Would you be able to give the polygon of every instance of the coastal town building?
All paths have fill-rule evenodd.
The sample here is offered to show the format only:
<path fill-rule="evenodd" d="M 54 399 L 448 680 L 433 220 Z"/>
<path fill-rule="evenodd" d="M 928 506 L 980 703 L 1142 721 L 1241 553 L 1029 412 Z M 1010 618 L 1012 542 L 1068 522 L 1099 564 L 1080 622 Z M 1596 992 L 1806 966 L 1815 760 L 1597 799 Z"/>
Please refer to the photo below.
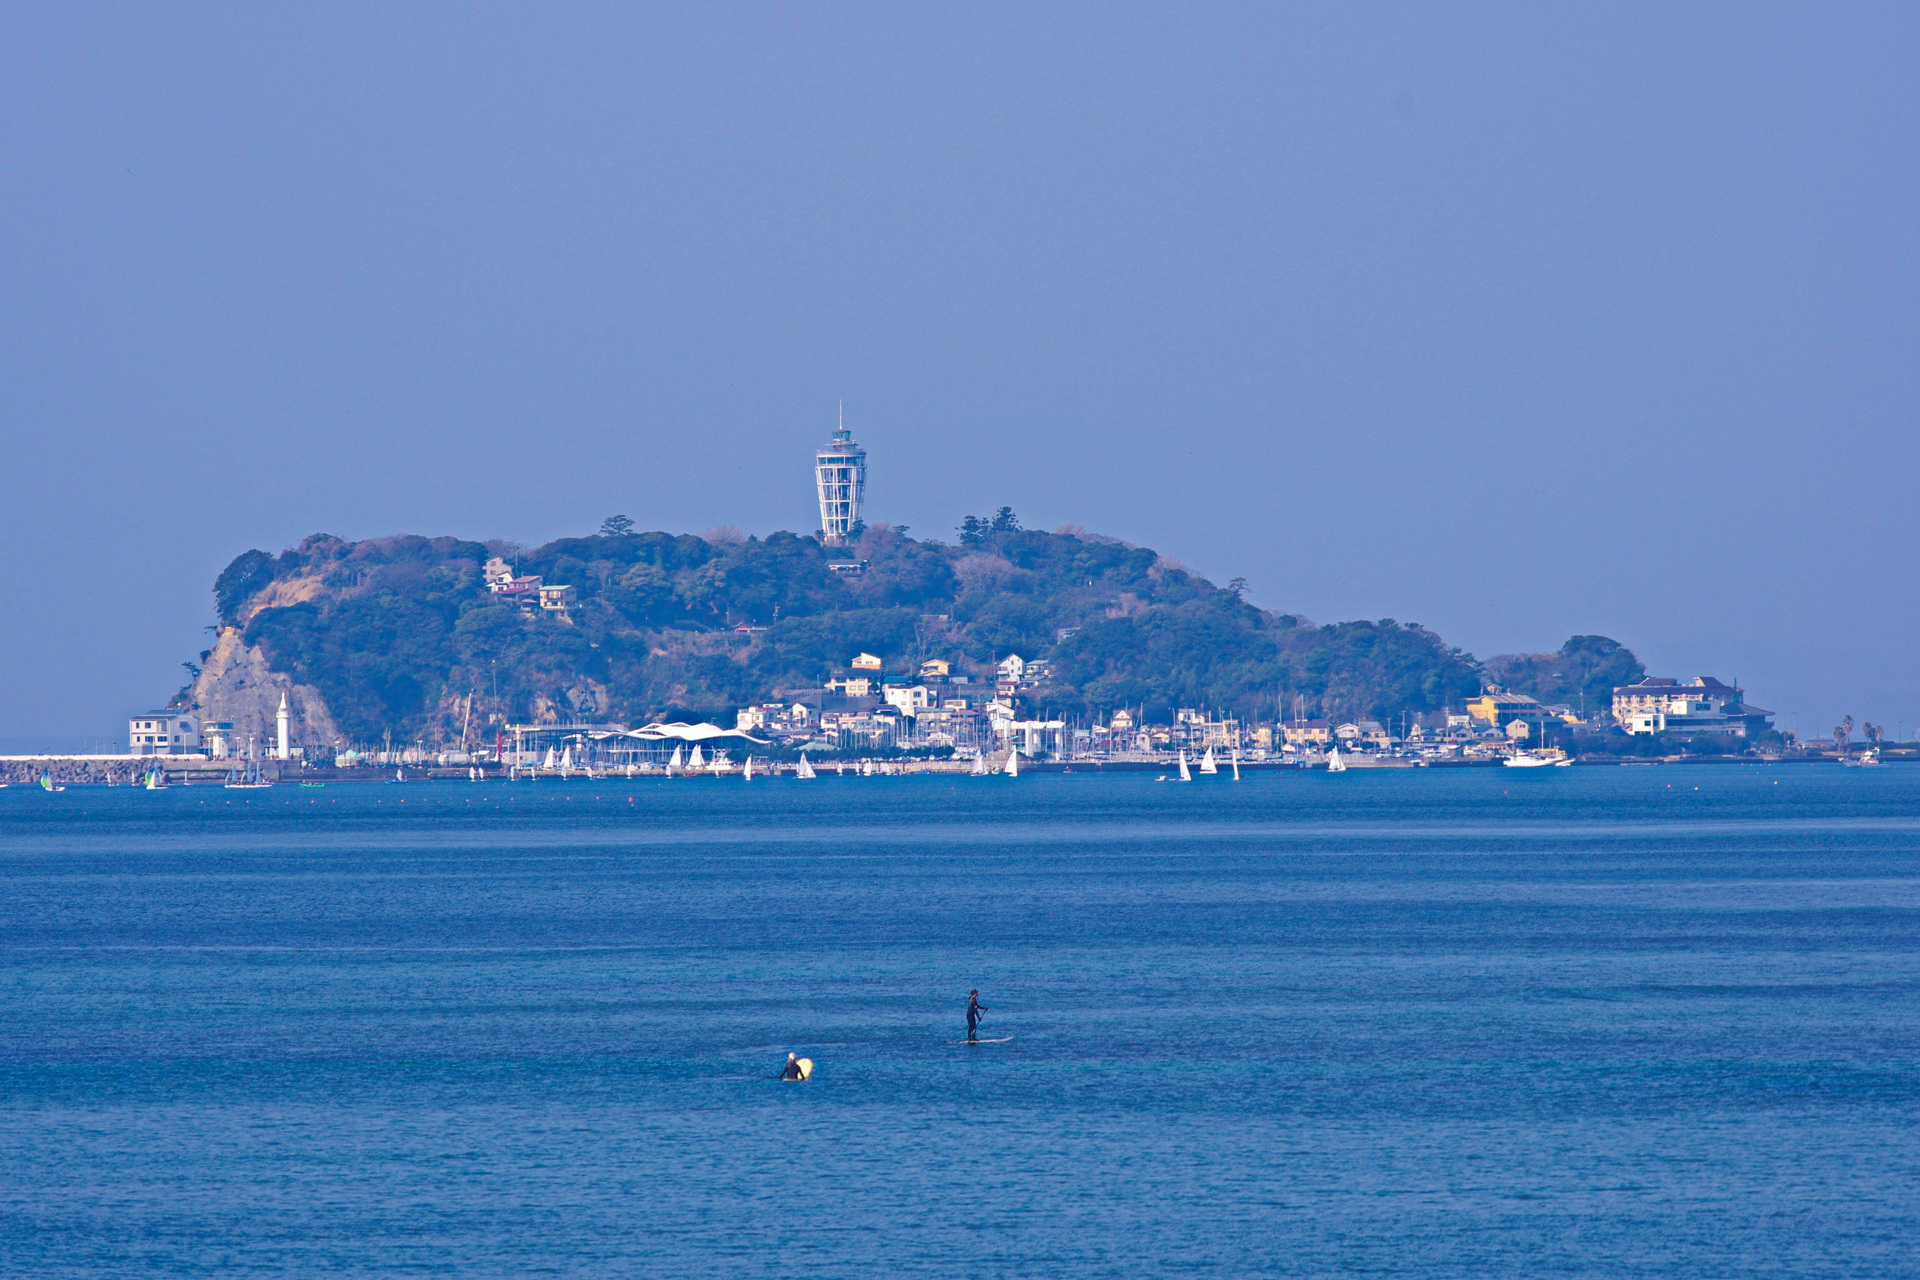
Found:
<path fill-rule="evenodd" d="M 1468 702 L 1465 707 L 1472 719 L 1486 726 L 1498 728 L 1515 719 L 1537 721 L 1550 713 L 1535 699 L 1526 695 L 1507 692 L 1498 685 L 1488 685 L 1481 696 Z"/>
<path fill-rule="evenodd" d="M 1744 704 L 1742 689 L 1703 675 L 1685 683 L 1673 678 L 1646 678 L 1633 685 L 1614 688 L 1611 708 L 1615 723 L 1629 734 L 1712 734 L 1751 737 L 1769 729 L 1772 712 Z"/>
<path fill-rule="evenodd" d="M 883 700 L 904 714 L 910 716 L 916 715 L 929 706 L 931 701 L 930 691 L 923 685 L 899 685 L 886 687 L 883 694 Z"/>
<path fill-rule="evenodd" d="M 816 452 L 816 480 L 823 541 L 830 546 L 844 545 L 861 524 L 866 474 L 866 452 L 852 439 L 843 417 L 829 444 Z"/>
<path fill-rule="evenodd" d="M 1296 747 L 1324 745 L 1331 741 L 1334 727 L 1328 719 L 1296 719 L 1284 723 L 1283 734 L 1285 743 Z"/>
<path fill-rule="evenodd" d="M 162 710 L 146 712 L 129 719 L 129 752 L 134 755 L 166 755 L 199 754 L 202 746 L 200 720 L 192 714 L 179 711 Z"/>

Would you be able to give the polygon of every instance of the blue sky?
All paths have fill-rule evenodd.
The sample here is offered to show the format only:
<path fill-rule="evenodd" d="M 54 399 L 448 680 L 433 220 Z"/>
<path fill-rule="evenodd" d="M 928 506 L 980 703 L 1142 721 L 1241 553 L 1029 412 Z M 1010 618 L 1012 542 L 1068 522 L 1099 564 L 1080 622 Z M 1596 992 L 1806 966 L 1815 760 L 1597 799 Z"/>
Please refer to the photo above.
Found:
<path fill-rule="evenodd" d="M 1658 674 L 1736 677 L 1788 727 L 1822 731 L 1840 716 L 1918 724 L 1915 506 L 1919 79 L 1913 6 L 1106 6 L 1019 7 L 241 6 L 12 6 L 0 15 L 0 525 L 16 576 L 0 635 L 0 741 L 115 739 L 124 716 L 173 692 L 211 621 L 210 581 L 234 554 L 324 531 L 351 538 L 398 532 L 537 540 L 589 531 L 614 511 L 667 530 L 813 528 L 807 464 L 841 401 L 871 460 L 870 515 L 945 538 L 962 516 L 1010 503 L 1032 527 L 1075 522 L 1156 548 L 1219 580 L 1245 575 L 1258 602 L 1313 617 L 1418 620 L 1484 657 L 1601 631 L 1634 647 Z"/>

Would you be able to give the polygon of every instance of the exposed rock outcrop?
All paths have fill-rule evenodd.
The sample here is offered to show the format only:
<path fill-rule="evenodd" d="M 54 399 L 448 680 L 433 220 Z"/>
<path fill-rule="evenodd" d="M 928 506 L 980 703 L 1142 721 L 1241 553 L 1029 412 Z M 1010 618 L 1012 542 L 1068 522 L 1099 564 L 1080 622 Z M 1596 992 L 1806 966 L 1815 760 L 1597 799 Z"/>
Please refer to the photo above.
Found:
<path fill-rule="evenodd" d="M 250 735 L 262 749 L 275 742 L 277 711 L 282 693 L 288 694 L 291 744 L 332 745 L 343 737 L 319 692 L 270 669 L 260 648 L 245 645 L 240 628 L 223 627 L 191 690 L 191 698 L 203 719 L 234 722 L 235 747 L 243 750 Z"/>

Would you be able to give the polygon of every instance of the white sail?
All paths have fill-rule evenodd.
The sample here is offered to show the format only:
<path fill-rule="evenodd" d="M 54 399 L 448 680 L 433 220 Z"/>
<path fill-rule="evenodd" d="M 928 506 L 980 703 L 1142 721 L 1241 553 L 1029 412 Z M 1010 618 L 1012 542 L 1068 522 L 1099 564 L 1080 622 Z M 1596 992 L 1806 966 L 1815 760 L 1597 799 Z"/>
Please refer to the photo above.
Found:
<path fill-rule="evenodd" d="M 550 745 L 546 752 L 542 768 L 552 769 L 556 767 L 556 756 L 553 748 Z"/>
<path fill-rule="evenodd" d="M 1018 778 L 1018 762 L 1019 754 L 1016 748 L 1010 747 L 1005 768 L 1006 776 L 1014 778 Z"/>
<path fill-rule="evenodd" d="M 1336 744 L 1329 751 L 1327 765 L 1329 771 L 1345 771 L 1347 767 L 1345 761 L 1341 758 Z"/>
<path fill-rule="evenodd" d="M 573 765 L 573 754 L 570 744 L 564 749 L 559 766 L 564 770 L 569 770 Z"/>
<path fill-rule="evenodd" d="M 752 777 L 752 758 L 750 754 L 746 757 L 743 769 L 743 781 L 751 781 Z"/>
<path fill-rule="evenodd" d="M 1237 749 L 1231 755 L 1232 773 L 1233 778 L 1236 782 L 1240 780 L 1240 773 L 1238 765 L 1238 758 Z"/>
<path fill-rule="evenodd" d="M 702 768 L 705 763 L 702 748 L 699 743 L 695 743 L 687 759 L 687 769 L 694 770 Z"/>
<path fill-rule="evenodd" d="M 667 766 L 669 772 L 676 768 L 681 767 L 683 760 L 681 745 L 676 744 Z"/>
<path fill-rule="evenodd" d="M 1198 772 L 1209 775 L 1218 773 L 1217 763 L 1214 754 L 1213 748 L 1209 746 L 1199 766 Z"/>
<path fill-rule="evenodd" d="M 986 776 L 989 771 L 983 753 L 975 756 L 972 768 L 970 772 L 970 776 Z"/>
<path fill-rule="evenodd" d="M 860 768 L 859 776 L 866 777 L 871 777 L 873 773 L 872 761 L 863 761 Z"/>
<path fill-rule="evenodd" d="M 802 779 L 811 779 L 815 777 L 815 772 L 807 757 L 802 752 L 796 771 L 796 777 Z"/>
<path fill-rule="evenodd" d="M 1192 777 L 1184 750 L 1180 749 L 1178 767 L 1180 781 L 1190 782 Z"/>

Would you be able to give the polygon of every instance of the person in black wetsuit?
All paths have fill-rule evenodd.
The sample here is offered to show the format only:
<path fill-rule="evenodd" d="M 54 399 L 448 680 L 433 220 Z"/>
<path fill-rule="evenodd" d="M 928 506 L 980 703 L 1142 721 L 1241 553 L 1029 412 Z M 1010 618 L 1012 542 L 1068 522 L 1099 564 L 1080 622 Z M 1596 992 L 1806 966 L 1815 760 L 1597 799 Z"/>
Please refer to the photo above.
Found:
<path fill-rule="evenodd" d="M 796 1081 L 805 1079 L 803 1075 L 795 1054 L 791 1052 L 779 1078 L 784 1081 Z"/>
<path fill-rule="evenodd" d="M 977 1028 L 982 1016 L 988 1011 L 988 1007 L 979 1003 L 977 989 L 973 989 L 970 993 L 967 1010 L 968 1041 L 977 1041 Z"/>

